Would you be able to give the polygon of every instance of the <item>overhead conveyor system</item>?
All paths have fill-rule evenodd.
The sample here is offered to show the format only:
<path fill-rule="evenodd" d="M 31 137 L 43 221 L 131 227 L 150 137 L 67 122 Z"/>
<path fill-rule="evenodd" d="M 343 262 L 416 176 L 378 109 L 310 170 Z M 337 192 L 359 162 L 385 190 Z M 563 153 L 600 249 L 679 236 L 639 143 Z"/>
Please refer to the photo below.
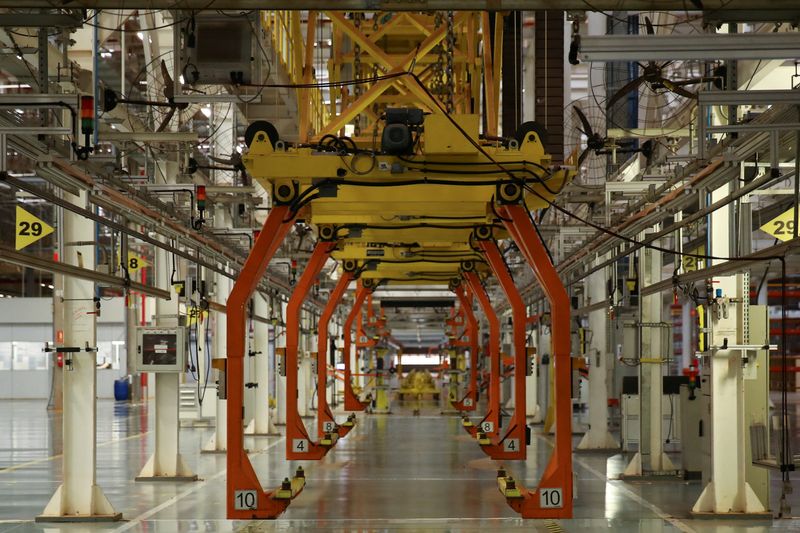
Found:
<path fill-rule="evenodd" d="M 410 283 L 452 286 L 467 320 L 473 358 L 469 392 L 460 402 L 477 399 L 477 326 L 462 282 L 478 299 L 490 321 L 491 353 L 489 411 L 484 422 L 491 422 L 491 431 L 475 430 L 480 446 L 492 459 L 524 460 L 529 439 L 525 413 L 526 345 L 526 311 L 495 240 L 513 237 L 534 269 L 547 282 L 560 284 L 548 257 L 528 215 L 529 209 L 546 207 L 570 177 L 570 170 L 552 166 L 542 147 L 539 126 L 524 125 L 517 134 L 518 141 L 507 145 L 479 141 L 477 131 L 467 131 L 460 125 L 472 123 L 470 116 L 446 115 L 437 110 L 431 115 L 390 124 L 399 128 L 398 137 L 417 135 L 418 153 L 392 153 L 391 142 L 384 139 L 381 152 L 367 152 L 357 148 L 330 152 L 313 144 L 296 146 L 281 142 L 270 124 L 251 124 L 249 152 L 242 158 L 250 173 L 273 193 L 274 204 L 232 294 L 243 296 L 265 268 L 289 228 L 299 219 L 315 228 L 319 240 L 292 295 L 287 313 L 287 459 L 315 459 L 323 456 L 333 443 L 313 443 L 296 411 L 297 364 L 296 345 L 297 318 L 294 313 L 330 256 L 345 266 L 328 306 L 335 306 L 351 278 L 358 279 L 354 303 L 344 324 L 344 408 L 352 411 L 365 410 L 372 398 L 359 399 L 353 390 L 351 361 L 352 331 L 357 317 L 361 317 L 355 340 L 356 348 L 373 349 L 388 332 L 384 317 L 373 314 L 372 293 L 378 286 Z M 557 448 L 539 488 L 559 490 L 560 507 L 541 509 L 534 490 L 521 502 L 509 496 L 509 503 L 524 516 L 571 516 L 572 485 L 569 410 L 569 323 L 557 327 L 566 340 L 555 348 L 559 413 Z M 266 518 L 275 516 L 276 509 L 268 493 L 263 492 L 241 446 L 240 429 L 241 394 L 231 391 L 228 401 L 230 433 L 237 433 L 236 444 L 229 447 L 228 514 L 233 519 L 247 514 Z M 500 428 L 500 355 L 499 322 L 481 281 L 492 271 L 514 308 L 515 412 L 507 430 Z M 229 388 L 241 387 L 238 340 L 229 345 Z M 233 495 L 243 490 L 259 490 L 258 506 L 245 512 L 233 507 Z M 566 305 L 566 292 L 554 295 L 554 308 Z M 229 323 L 243 319 L 229 304 Z M 332 422 L 330 413 L 319 417 L 318 424 Z M 553 316 L 569 319 L 568 309 Z M 435 148 L 445 139 L 444 145 L 458 149 Z M 327 439 L 332 432 L 319 433 Z"/>

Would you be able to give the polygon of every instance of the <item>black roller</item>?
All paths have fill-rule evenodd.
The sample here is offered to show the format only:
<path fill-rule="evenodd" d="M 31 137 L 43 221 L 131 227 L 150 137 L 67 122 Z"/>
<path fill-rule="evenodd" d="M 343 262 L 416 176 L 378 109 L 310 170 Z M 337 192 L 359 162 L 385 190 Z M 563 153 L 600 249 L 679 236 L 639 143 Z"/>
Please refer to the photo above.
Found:
<path fill-rule="evenodd" d="M 547 132 L 543 125 L 535 121 L 528 121 L 521 124 L 516 131 L 514 137 L 520 147 L 526 139 L 529 133 L 535 133 L 543 145 L 546 143 L 547 137 Z"/>
<path fill-rule="evenodd" d="M 273 148 L 274 148 L 279 138 L 278 132 L 274 125 L 267 121 L 259 120 L 250 124 L 247 128 L 244 136 L 246 145 L 250 147 L 257 134 L 260 132 L 264 132 L 268 137 Z"/>

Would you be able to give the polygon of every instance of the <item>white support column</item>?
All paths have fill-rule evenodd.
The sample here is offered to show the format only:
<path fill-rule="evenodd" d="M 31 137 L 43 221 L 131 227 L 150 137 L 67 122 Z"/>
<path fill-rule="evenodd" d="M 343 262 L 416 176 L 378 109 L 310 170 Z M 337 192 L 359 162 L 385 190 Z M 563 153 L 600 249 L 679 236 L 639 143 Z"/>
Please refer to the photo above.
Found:
<path fill-rule="evenodd" d="M 220 398 L 219 390 L 224 390 L 224 382 L 225 376 L 218 370 L 211 370 L 217 377 L 216 415 L 215 431 L 207 443 L 202 447 L 202 453 L 225 453 L 227 440 L 227 398 Z M 217 311 L 212 340 L 214 348 L 212 353 L 213 359 L 227 359 L 227 325 L 226 314 Z M 214 299 L 220 304 L 225 305 L 230 289 L 230 279 L 222 274 L 214 273 L 215 284 Z M 219 212 L 223 209 L 219 209 L 216 216 L 220 216 Z M 206 397 L 206 401 L 211 400 Z"/>
<path fill-rule="evenodd" d="M 286 377 L 279 374 L 276 377 L 276 401 L 277 405 L 276 414 L 276 425 L 286 425 L 286 407 L 285 403 L 286 389 Z M 276 352 L 279 349 L 285 350 L 286 344 L 285 326 L 275 326 L 275 342 Z M 287 304 L 281 299 L 278 304 L 281 308 L 280 318 L 285 321 Z M 276 370 L 278 363 L 279 357 L 276 353 Z"/>
<path fill-rule="evenodd" d="M 198 478 L 185 463 L 180 453 L 179 446 L 180 425 L 179 420 L 179 391 L 181 374 L 171 372 L 167 373 L 155 373 L 155 449 L 135 480 L 140 481 L 194 481 Z M 171 257 L 164 249 L 157 249 L 155 255 L 155 278 L 157 286 L 169 288 L 171 300 L 156 299 L 156 308 L 155 325 L 165 327 L 177 327 L 179 314 L 178 295 L 170 283 Z"/>
<path fill-rule="evenodd" d="M 588 402 L 589 428 L 580 442 L 577 446 L 577 450 L 618 450 L 620 446 L 618 441 L 614 438 L 608 430 L 609 413 L 608 408 L 608 360 L 613 356 L 607 352 L 607 308 L 591 311 L 588 318 L 588 327 L 590 336 L 589 365 L 589 398 Z M 589 276 L 586 284 L 590 305 L 604 300 L 606 295 L 606 283 L 607 269 L 602 269 Z M 608 256 L 598 259 L 603 262 Z"/>
<path fill-rule="evenodd" d="M 539 405 L 538 396 L 538 375 L 540 368 L 538 360 L 540 354 L 536 336 L 533 336 L 529 348 L 535 348 L 536 354 L 531 364 L 531 375 L 526 377 L 526 415 L 528 423 L 542 423 L 542 412 Z M 532 315 L 529 308 L 528 315 Z M 469 359 L 471 362 L 471 353 Z"/>
<path fill-rule="evenodd" d="M 254 380 L 257 384 L 255 388 L 255 397 L 253 418 L 245 430 L 245 434 L 255 436 L 277 435 L 270 426 L 269 387 L 269 325 L 263 322 L 255 321 L 254 328 L 252 350 L 258 352 L 254 357 L 255 361 Z M 263 317 L 269 317 L 269 305 L 263 296 L 257 293 L 254 297 L 254 307 L 255 315 Z"/>
<path fill-rule="evenodd" d="M 202 449 L 201 453 L 226 453 L 227 431 L 227 400 L 220 397 L 220 392 L 225 390 L 224 382 L 225 378 L 224 374 L 219 370 L 211 369 L 213 380 L 217 382 L 217 393 L 213 402 L 207 396 L 205 400 L 215 404 L 215 432 Z M 214 318 L 212 336 L 212 360 L 227 359 L 227 321 L 225 312 L 214 312 Z M 230 279 L 225 275 L 215 272 L 213 276 L 214 283 L 213 296 L 214 301 L 224 306 L 230 291 Z M 214 226 L 218 228 L 232 227 L 227 207 L 223 205 L 217 205 L 214 212 Z M 219 267 L 227 270 L 226 264 Z"/>
<path fill-rule="evenodd" d="M 312 379 L 312 374 L 311 361 L 308 347 L 310 335 L 307 331 L 310 325 L 307 311 L 301 309 L 299 322 L 300 326 L 298 353 L 298 412 L 301 417 L 309 417 L 310 413 L 311 391 L 309 385 Z"/>
<path fill-rule="evenodd" d="M 199 413 L 199 418 L 211 427 L 216 419 L 216 410 L 217 404 L 216 399 L 213 395 L 214 388 L 208 386 L 214 381 L 214 371 L 210 368 L 211 358 L 214 354 L 214 346 L 209 331 L 213 334 L 213 325 L 217 319 L 216 313 L 212 314 L 211 310 L 206 312 L 202 320 L 197 323 L 197 360 L 198 376 L 200 383 L 198 395 Z M 206 267 L 201 267 L 202 279 L 205 283 L 208 291 L 212 285 L 213 275 Z"/>
<path fill-rule="evenodd" d="M 677 470 L 663 450 L 663 417 L 662 399 L 663 393 L 663 369 L 668 350 L 665 344 L 662 323 L 663 302 L 661 293 L 642 297 L 641 306 L 642 311 L 639 331 L 641 336 L 639 354 L 640 365 L 639 380 L 640 415 L 639 450 L 624 471 L 623 477 L 637 477 L 645 475 L 654 475 Z M 660 281 L 662 273 L 662 252 L 646 248 L 640 253 L 640 289 Z"/>
<path fill-rule="evenodd" d="M 125 316 L 126 340 L 126 363 L 127 373 L 131 376 L 130 391 L 130 402 L 137 403 L 142 400 L 141 378 L 139 373 L 136 368 L 135 354 L 137 349 L 137 327 L 139 323 L 139 316 L 138 298 L 135 296 L 128 295 L 126 299 Z"/>
<path fill-rule="evenodd" d="M 553 392 L 554 392 L 552 380 L 553 372 L 553 355 L 551 352 L 551 333 L 549 325 L 544 326 L 540 324 L 539 331 L 539 341 L 538 345 L 541 349 L 540 361 L 543 356 L 547 356 L 547 365 L 541 365 L 541 370 L 539 378 L 540 382 L 540 400 L 544 406 L 545 417 L 543 423 L 543 429 L 545 433 L 554 434 L 556 425 L 555 416 L 555 406 L 553 401 Z"/>
<path fill-rule="evenodd" d="M 247 345 L 243 375 L 243 380 L 245 385 L 243 407 L 244 405 L 243 424 L 247 428 L 253 419 L 257 394 L 256 379 L 256 354 L 259 350 L 255 347 L 254 340 L 255 321 L 249 313 L 247 317 L 246 331 L 247 339 L 246 344 Z M 251 300 L 249 308 L 251 313 L 254 314 L 254 296 Z"/>
<path fill-rule="evenodd" d="M 337 386 L 335 376 L 333 381 L 326 377 L 326 382 L 328 385 L 325 389 L 328 404 L 334 412 L 338 406 L 336 403 L 335 392 Z M 341 345 L 340 339 L 341 335 L 341 331 L 335 314 L 329 325 L 329 337 L 328 341 L 330 345 L 331 339 L 335 339 L 335 343 L 338 349 Z M 326 364 L 328 364 L 333 356 L 335 362 L 337 359 L 337 355 L 335 351 L 329 349 L 326 359 Z M 335 365 L 331 365 L 331 368 L 335 370 Z"/>
<path fill-rule="evenodd" d="M 35 519 L 40 522 L 117 521 L 123 516 L 115 510 L 96 481 L 96 331 L 95 286 L 93 282 L 64 276 L 64 347 L 76 347 L 84 351 L 64 354 L 65 361 L 71 358 L 71 368 L 65 364 L 63 375 L 63 481 L 40 516 Z M 73 245 L 73 243 L 93 243 L 95 239 L 95 223 L 90 219 L 64 210 L 64 261 L 68 264 L 94 270 L 96 248 L 92 245 Z M 82 190 L 76 197 L 64 191 L 64 198 L 82 208 L 87 207 L 87 192 Z"/>
<path fill-rule="evenodd" d="M 726 516 L 747 514 L 771 516 L 746 480 L 744 396 L 742 352 L 737 350 L 710 350 L 704 354 L 704 365 L 711 365 L 711 478 L 692 509 L 694 515 L 719 515 Z M 710 345 L 719 347 L 728 344 L 743 344 L 742 321 L 745 311 L 740 299 L 749 296 L 749 283 L 745 291 L 735 275 L 713 278 L 714 292 L 721 298 L 739 299 L 740 303 L 718 301 L 720 307 L 712 305 L 708 308 L 710 333 L 709 338 Z M 711 215 L 711 240 L 710 255 L 720 257 L 730 257 L 731 205 L 715 210 Z M 730 194 L 731 186 L 727 184 L 712 192 L 711 203 L 722 200 Z M 719 260 L 712 260 L 712 264 L 719 263 Z M 723 303 L 728 309 L 722 310 Z"/>

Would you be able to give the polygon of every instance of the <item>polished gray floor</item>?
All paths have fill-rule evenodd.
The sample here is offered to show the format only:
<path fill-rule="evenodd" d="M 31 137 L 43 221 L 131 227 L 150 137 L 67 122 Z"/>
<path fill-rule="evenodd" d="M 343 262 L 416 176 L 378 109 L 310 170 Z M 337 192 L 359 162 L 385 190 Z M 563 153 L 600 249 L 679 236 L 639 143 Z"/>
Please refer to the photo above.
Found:
<path fill-rule="evenodd" d="M 534 531 L 576 531 L 595 530 L 651 532 L 670 531 L 726 532 L 783 530 L 800 532 L 800 520 L 776 520 L 771 522 L 707 521 L 691 520 L 688 510 L 702 489 L 698 482 L 655 482 L 629 483 L 613 480 L 628 460 L 623 455 L 583 454 L 574 456 L 579 495 L 573 520 L 520 521 L 496 490 L 495 463 L 487 459 L 461 429 L 458 418 L 438 416 L 438 407 L 430 403 L 418 418 L 397 403 L 393 415 L 359 415 L 359 426 L 320 463 L 303 462 L 309 485 L 281 519 L 268 522 L 232 522 L 224 519 L 225 456 L 200 454 L 198 449 L 211 435 L 210 429 L 181 429 L 181 451 L 202 480 L 191 483 L 135 483 L 133 479 L 147 459 L 153 447 L 152 420 L 147 404 L 136 406 L 106 402 L 98 403 L 98 483 L 126 521 L 114 524 L 43 525 L 33 523 L 58 485 L 61 473 L 60 448 L 60 416 L 47 414 L 44 402 L 0 402 L 0 532 L 117 531 L 169 532 L 180 531 L 262 531 L 306 529 L 320 531 L 505 531 L 515 529 Z M 275 486 L 300 463 L 287 463 L 283 458 L 284 442 L 280 437 L 249 439 L 253 463 L 265 486 Z M 536 435 L 526 464 L 507 465 L 517 478 L 535 482 L 550 452 L 550 437 Z M 800 514 L 800 497 L 792 496 L 793 508 Z"/>

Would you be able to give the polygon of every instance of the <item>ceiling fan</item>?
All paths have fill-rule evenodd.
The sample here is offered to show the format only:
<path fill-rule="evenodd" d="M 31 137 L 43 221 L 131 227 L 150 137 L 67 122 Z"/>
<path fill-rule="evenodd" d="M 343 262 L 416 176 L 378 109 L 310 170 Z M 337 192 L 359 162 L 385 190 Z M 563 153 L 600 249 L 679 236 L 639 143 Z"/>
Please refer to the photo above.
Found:
<path fill-rule="evenodd" d="M 646 85 L 655 93 L 669 92 L 685 98 L 696 99 L 698 95 L 686 88 L 708 82 L 714 83 L 719 89 L 723 88 L 725 69 L 724 65 L 716 67 L 710 76 L 697 76 L 684 79 L 670 79 L 671 70 L 681 70 L 673 68 L 677 61 L 672 60 L 660 63 L 649 61 L 645 64 L 635 62 L 641 70 L 641 74 L 620 88 L 606 103 L 606 108 L 610 109 L 618 102 L 628 94 L 636 90 L 642 85 Z M 649 17 L 645 16 L 645 24 L 647 35 L 655 35 L 654 27 Z"/>
<path fill-rule="evenodd" d="M 596 155 L 611 155 L 615 160 L 617 154 L 642 153 L 648 161 L 652 158 L 654 145 L 652 140 L 645 141 L 637 149 L 635 140 L 629 139 L 617 140 L 602 136 L 592 128 L 591 124 L 583 111 L 577 105 L 573 105 L 573 110 L 575 114 L 580 122 L 580 126 L 577 126 L 578 131 L 586 137 L 586 146 L 581 152 L 577 160 L 577 166 L 580 168 L 588 156 L 592 153 Z"/>
<path fill-rule="evenodd" d="M 160 66 L 161 75 L 163 83 L 163 94 L 167 101 L 158 101 L 121 98 L 113 89 L 107 88 L 103 90 L 102 108 L 105 113 L 111 111 L 119 104 L 128 104 L 168 108 L 167 113 L 156 128 L 156 132 L 162 132 L 166 128 L 176 111 L 186 109 L 189 103 L 176 103 L 174 99 L 175 85 L 164 60 L 162 60 Z"/>

